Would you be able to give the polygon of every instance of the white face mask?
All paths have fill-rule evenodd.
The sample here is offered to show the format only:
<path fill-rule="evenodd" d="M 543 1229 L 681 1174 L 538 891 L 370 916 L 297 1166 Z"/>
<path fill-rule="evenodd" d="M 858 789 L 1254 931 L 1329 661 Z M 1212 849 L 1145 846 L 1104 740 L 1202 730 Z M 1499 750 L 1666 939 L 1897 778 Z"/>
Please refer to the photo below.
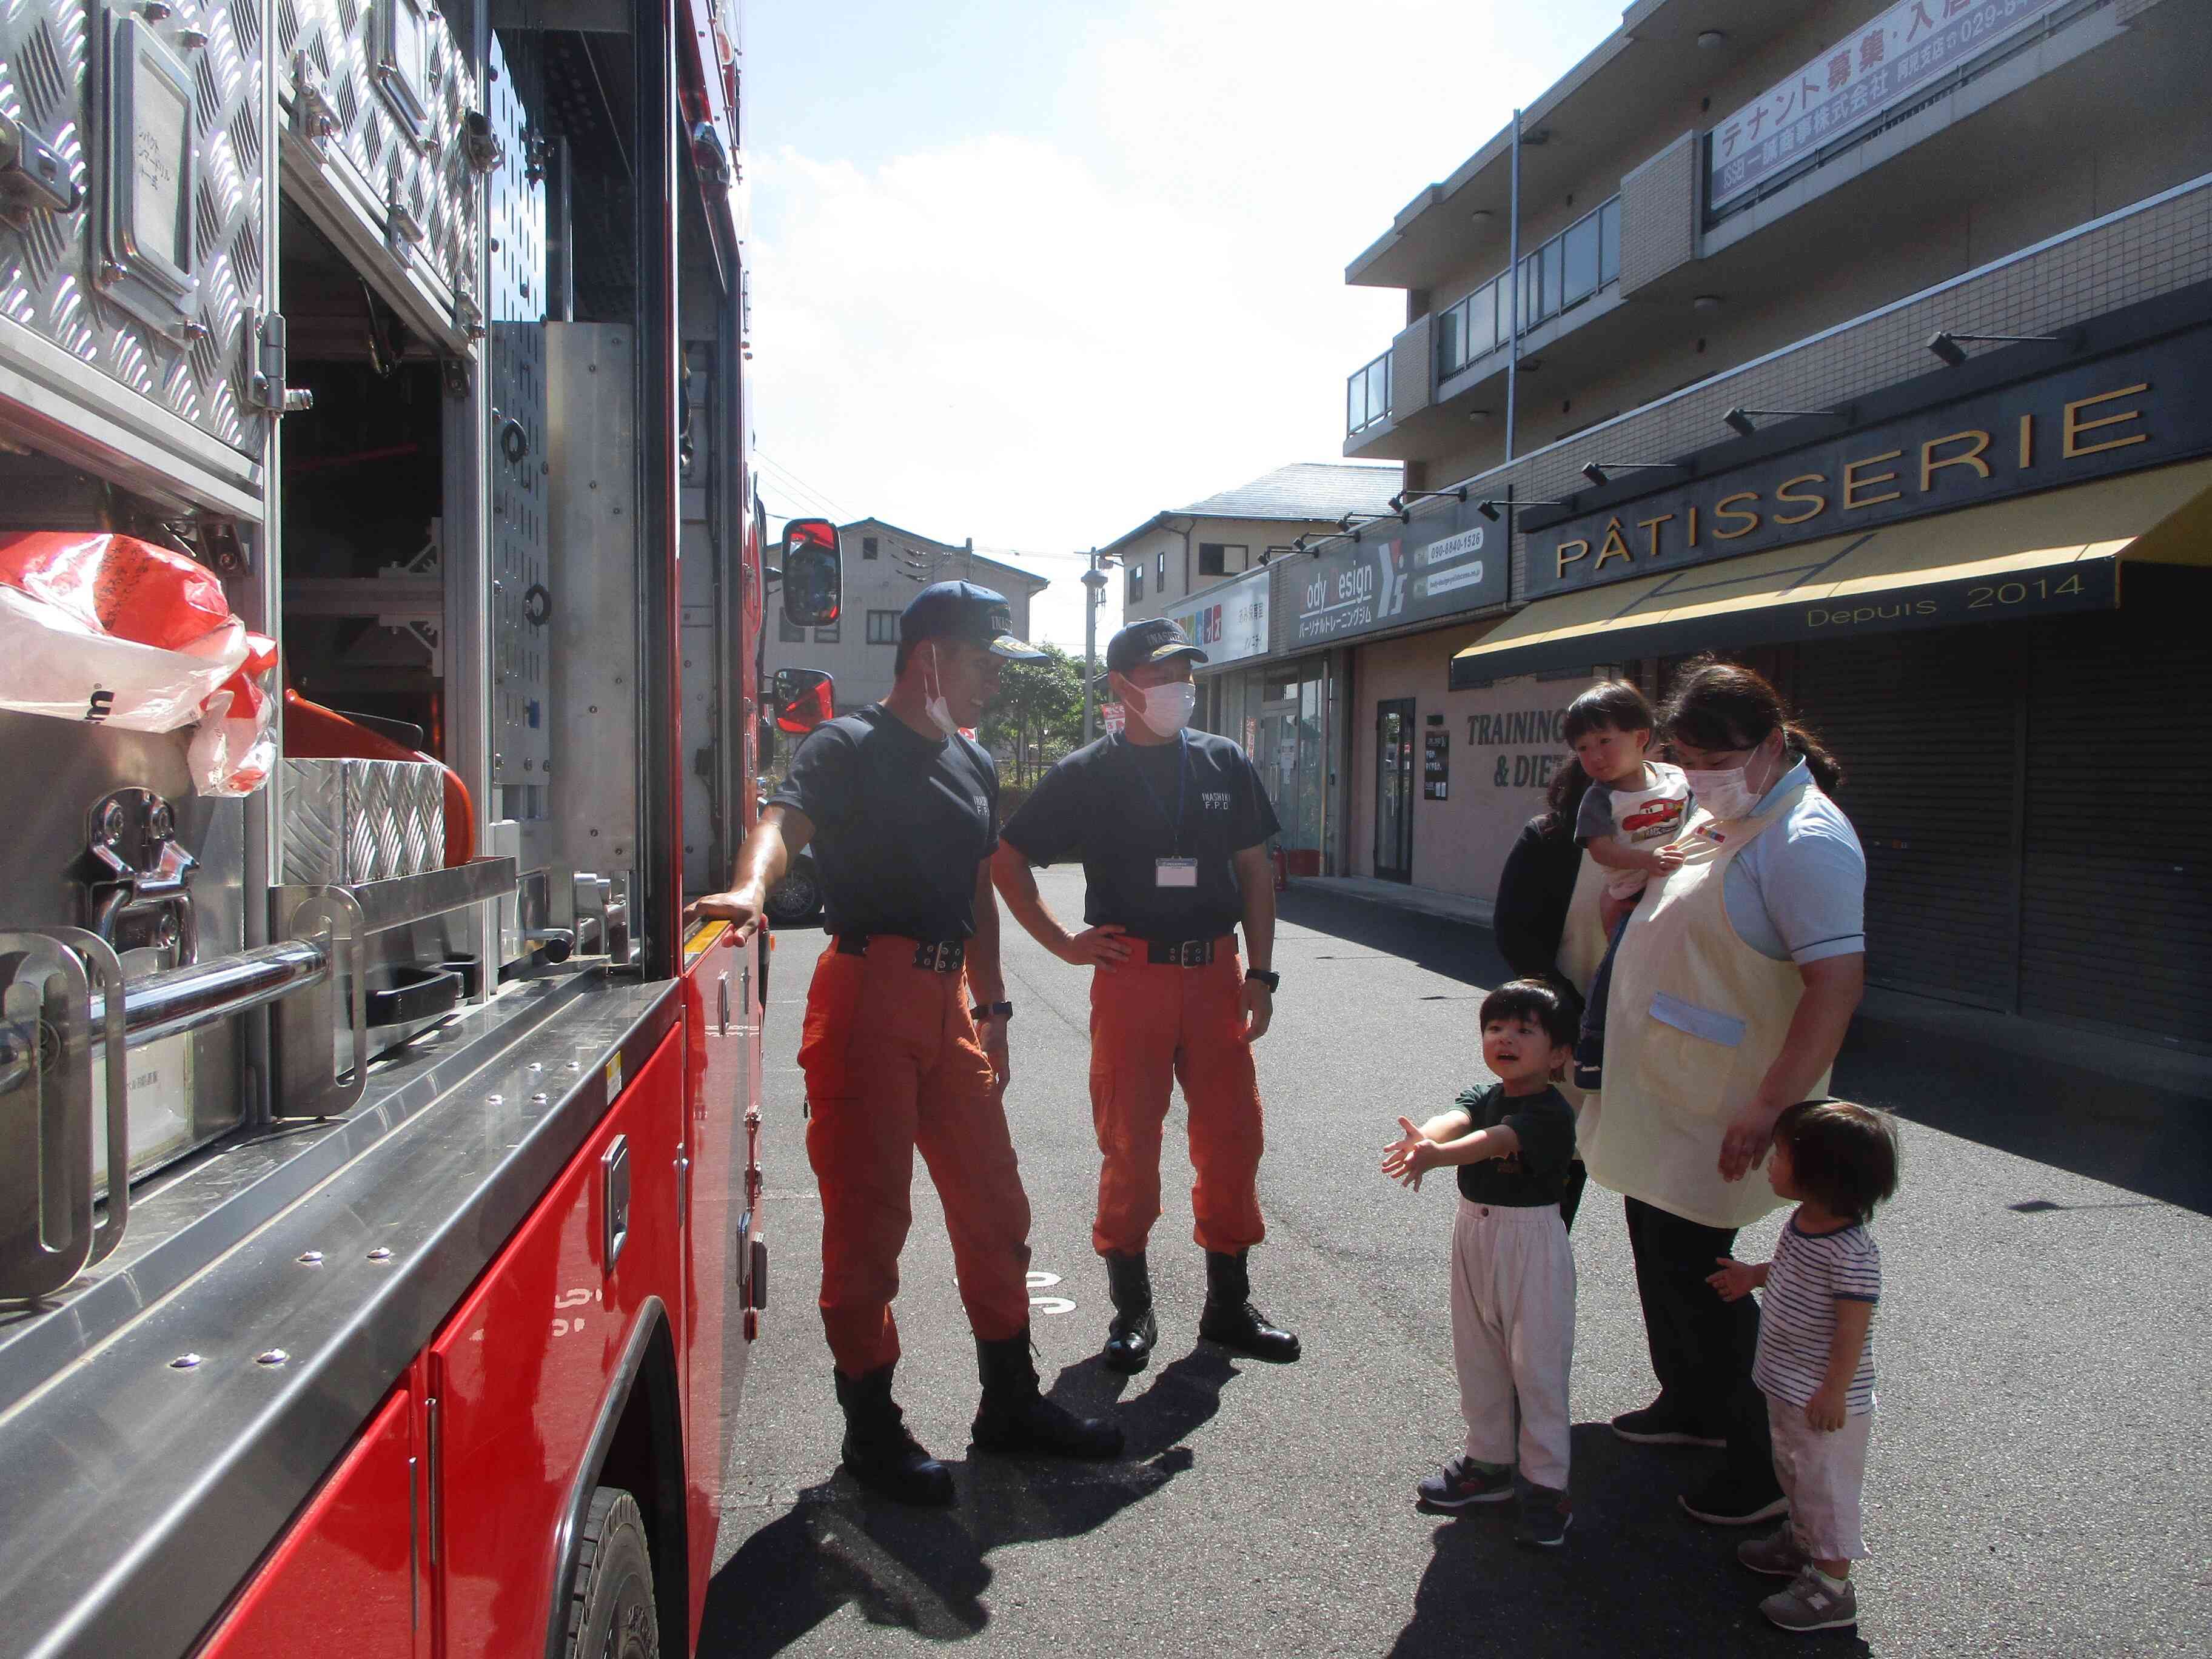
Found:
<path fill-rule="evenodd" d="M 1194 710 L 1196 687 L 1192 682 L 1171 682 L 1140 691 L 1141 705 L 1132 703 L 1127 705 L 1156 735 L 1164 738 L 1173 737 L 1187 726 Z"/>
<path fill-rule="evenodd" d="M 932 672 L 929 678 L 938 681 L 933 687 L 926 679 L 925 689 L 928 693 L 924 709 L 926 714 L 947 738 L 957 737 L 959 728 L 942 693 L 940 666 L 937 647 L 933 643 L 929 665 Z"/>
<path fill-rule="evenodd" d="M 1774 781 L 1771 775 L 1764 787 L 1754 789 L 1750 781 L 1750 772 L 1760 757 L 1756 749 L 1742 767 L 1710 771 L 1685 770 L 1686 781 L 1695 795 L 1698 805 L 1724 823 L 1747 817 Z"/>

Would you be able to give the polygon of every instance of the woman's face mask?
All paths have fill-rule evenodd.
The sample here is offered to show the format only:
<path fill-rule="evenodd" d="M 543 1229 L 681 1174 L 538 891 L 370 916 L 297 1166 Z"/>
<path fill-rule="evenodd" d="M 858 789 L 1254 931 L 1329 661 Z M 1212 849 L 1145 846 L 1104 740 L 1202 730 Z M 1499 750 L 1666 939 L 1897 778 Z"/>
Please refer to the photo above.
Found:
<path fill-rule="evenodd" d="M 1171 682 L 1141 690 L 1141 707 L 1133 702 L 1127 705 L 1155 734 L 1163 738 L 1173 737 L 1187 726 L 1194 710 L 1196 686 L 1189 681 Z"/>
<path fill-rule="evenodd" d="M 1699 805 L 1723 822 L 1746 818 L 1781 775 L 1782 742 L 1778 731 L 1750 751 L 1742 763 L 1733 767 L 1701 769 L 1684 766 L 1685 777 Z M 1711 751 L 1691 751 L 1690 758 L 1711 758 Z"/>

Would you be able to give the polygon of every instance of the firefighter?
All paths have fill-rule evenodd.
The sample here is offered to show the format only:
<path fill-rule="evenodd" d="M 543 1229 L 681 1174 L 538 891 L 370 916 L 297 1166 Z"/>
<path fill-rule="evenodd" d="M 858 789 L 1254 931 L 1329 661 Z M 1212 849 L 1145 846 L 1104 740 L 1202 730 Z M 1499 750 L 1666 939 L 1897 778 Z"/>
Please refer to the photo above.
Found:
<path fill-rule="evenodd" d="M 1148 1233 L 1161 1212 L 1159 1162 L 1172 1085 L 1180 1080 L 1188 1115 L 1196 1241 L 1206 1252 L 1208 1288 L 1200 1335 L 1257 1358 L 1285 1363 L 1299 1357 L 1298 1338 L 1274 1326 L 1250 1304 L 1246 1253 L 1265 1235 L 1255 1184 L 1262 1146 L 1261 1105 L 1250 1046 L 1268 1030 L 1279 975 L 1270 969 L 1275 921 L 1273 875 L 1266 844 L 1279 826 L 1254 766 L 1236 742 L 1187 729 L 1196 695 L 1191 665 L 1206 659 L 1172 619 L 1137 623 L 1115 634 L 1106 653 L 1110 687 L 1126 710 L 1125 728 L 1062 759 L 1006 826 L 991 873 L 1015 916 L 1040 943 L 1068 963 L 1092 968 L 1091 1091 L 1102 1164 L 1092 1243 L 1105 1261 L 1114 1313 L 1102 1358 L 1124 1373 L 1143 1369 L 1158 1339 L 1146 1255 Z M 1043 905 L 1030 867 L 1079 857 L 1086 876 L 1085 929 L 1072 935 Z M 1250 967 L 1240 966 L 1233 930 L 1241 921 Z"/>
<path fill-rule="evenodd" d="M 903 612 L 892 690 L 884 701 L 829 721 L 808 736 L 740 852 L 732 890 L 701 899 L 694 912 L 751 927 L 792 856 L 811 842 L 825 895 L 827 945 L 811 979 L 799 1057 L 811 1106 L 807 1144 L 823 1208 L 820 1304 L 846 1424 L 842 1462 L 862 1482 L 903 1502 L 945 1504 L 954 1497 L 950 1473 L 908 1432 L 891 1389 L 900 1345 L 891 1308 L 909 1215 L 913 1156 L 919 1149 L 941 1198 L 963 1300 L 977 1344 L 983 1394 L 972 1431 L 978 1448 L 1104 1460 L 1120 1454 L 1122 1431 L 1105 1419 L 1079 1419 L 1041 1395 L 1029 1347 L 1029 1208 L 1004 1112 L 1007 1021 L 988 858 L 996 843 L 997 774 L 990 756 L 959 728 L 973 726 L 995 692 L 1004 660 L 1037 661 L 1042 654 L 1012 635 L 1009 605 L 1000 594 L 964 581 L 928 586 Z"/>

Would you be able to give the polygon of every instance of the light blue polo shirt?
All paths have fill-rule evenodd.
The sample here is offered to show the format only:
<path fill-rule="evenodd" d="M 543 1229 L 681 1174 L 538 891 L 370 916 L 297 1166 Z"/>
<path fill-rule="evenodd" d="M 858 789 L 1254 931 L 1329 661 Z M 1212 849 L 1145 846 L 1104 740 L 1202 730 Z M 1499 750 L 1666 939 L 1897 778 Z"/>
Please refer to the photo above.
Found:
<path fill-rule="evenodd" d="M 1802 759 L 1757 804 L 1753 817 L 1764 812 L 1777 798 L 1802 782 L 1807 785 L 1782 820 L 1753 839 L 1732 861 L 1726 874 L 1723 899 L 1729 921 L 1746 944 L 1771 959 L 1803 963 L 1864 951 L 1865 856 L 1853 827 L 1835 803 L 1812 782 L 1807 764 Z"/>

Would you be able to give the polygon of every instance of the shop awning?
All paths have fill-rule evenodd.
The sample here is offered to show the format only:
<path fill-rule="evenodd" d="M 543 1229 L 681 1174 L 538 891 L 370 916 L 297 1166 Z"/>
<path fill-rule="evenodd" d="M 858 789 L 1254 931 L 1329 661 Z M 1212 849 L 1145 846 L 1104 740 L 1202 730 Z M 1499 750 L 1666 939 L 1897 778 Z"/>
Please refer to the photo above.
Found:
<path fill-rule="evenodd" d="M 1808 544 L 1580 590 L 1534 603 L 1453 658 L 1449 683 L 1455 690 L 1512 676 L 1717 649 L 2110 608 L 2118 605 L 2121 560 L 2203 565 L 2212 563 L 2212 462 L 2194 462 Z"/>

